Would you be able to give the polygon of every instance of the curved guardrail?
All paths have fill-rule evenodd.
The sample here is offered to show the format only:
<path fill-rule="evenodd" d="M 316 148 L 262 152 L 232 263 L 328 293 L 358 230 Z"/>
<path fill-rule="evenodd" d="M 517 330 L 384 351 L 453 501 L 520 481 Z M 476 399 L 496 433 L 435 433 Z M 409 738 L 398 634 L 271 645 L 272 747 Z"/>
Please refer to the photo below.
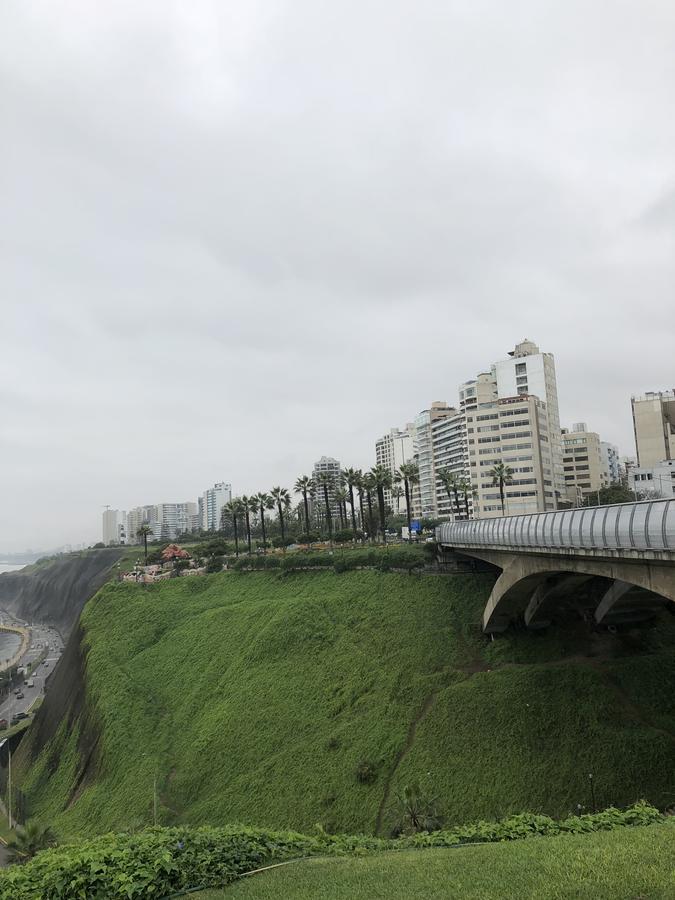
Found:
<path fill-rule="evenodd" d="M 603 506 L 577 508 L 568 510 L 446 523 L 436 528 L 436 538 L 439 543 L 454 546 L 482 546 L 520 548 L 534 547 L 555 549 L 675 551 L 675 498 Z"/>

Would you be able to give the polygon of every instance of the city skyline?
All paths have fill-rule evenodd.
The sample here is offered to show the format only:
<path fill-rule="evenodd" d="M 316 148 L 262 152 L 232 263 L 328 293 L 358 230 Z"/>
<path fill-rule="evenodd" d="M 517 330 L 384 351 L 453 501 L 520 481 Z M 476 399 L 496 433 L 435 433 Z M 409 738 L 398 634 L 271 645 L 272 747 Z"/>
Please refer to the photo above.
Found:
<path fill-rule="evenodd" d="M 291 483 L 325 453 L 355 467 L 371 465 L 373 442 L 392 427 L 402 427 L 434 399 L 455 405 L 458 385 L 527 336 L 556 357 L 561 423 L 585 422 L 624 454 L 634 455 L 630 396 L 673 387 L 672 286 L 675 282 L 675 122 L 671 115 L 673 6 L 665 1 L 607 11 L 599 1 L 552 6 L 526 0 L 507 18 L 500 4 L 395 3 L 384 20 L 377 5 L 287 3 L 85 5 L 59 2 L 7 5 L 0 34 L 3 71 L 2 325 L 0 339 L 0 550 L 96 541 L 105 504 L 124 509 L 153 499 L 182 500 L 225 476 L 240 494 Z"/>

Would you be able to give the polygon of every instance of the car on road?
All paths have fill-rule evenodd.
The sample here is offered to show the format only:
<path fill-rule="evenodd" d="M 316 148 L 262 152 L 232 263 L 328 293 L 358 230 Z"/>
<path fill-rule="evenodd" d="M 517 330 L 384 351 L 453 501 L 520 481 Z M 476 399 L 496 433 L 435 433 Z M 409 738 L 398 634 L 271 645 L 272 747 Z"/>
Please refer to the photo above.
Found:
<path fill-rule="evenodd" d="M 34 681 L 33 679 L 29 679 L 26 683 L 26 687 L 29 688 L 33 688 L 34 686 Z"/>
<path fill-rule="evenodd" d="M 12 726 L 17 724 L 22 721 L 30 717 L 25 713 L 16 713 L 12 718 L 10 723 Z"/>
<path fill-rule="evenodd" d="M 21 691 L 20 691 L 16 694 L 16 698 L 19 699 L 24 699 L 25 694 Z"/>
<path fill-rule="evenodd" d="M 0 721 L 0 729 L 6 729 L 8 726 L 8 722 L 6 718 L 1 718 Z"/>

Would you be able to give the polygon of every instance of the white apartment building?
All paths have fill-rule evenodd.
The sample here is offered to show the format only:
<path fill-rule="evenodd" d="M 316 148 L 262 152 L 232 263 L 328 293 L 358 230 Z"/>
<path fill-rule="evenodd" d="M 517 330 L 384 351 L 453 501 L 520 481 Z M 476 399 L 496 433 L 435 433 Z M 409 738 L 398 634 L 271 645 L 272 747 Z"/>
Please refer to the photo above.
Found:
<path fill-rule="evenodd" d="M 127 536 L 127 516 L 126 511 L 107 509 L 103 512 L 102 519 L 102 542 L 107 546 L 113 546 L 124 545 L 128 543 Z"/>
<path fill-rule="evenodd" d="M 414 461 L 414 427 L 413 423 L 408 423 L 404 429 L 394 428 L 377 441 L 375 447 L 376 464 L 385 466 L 392 474 L 394 478 L 402 464 Z M 394 509 L 391 490 L 384 490 L 385 503 Z"/>
<path fill-rule="evenodd" d="M 436 509 L 435 515 L 441 518 L 452 518 L 458 514 L 463 518 L 466 514 L 464 499 L 468 499 L 468 516 L 472 515 L 473 501 L 471 488 L 467 490 L 467 498 L 460 491 L 459 502 L 460 509 L 456 510 L 454 491 L 450 497 L 440 478 L 441 473 L 449 472 L 457 476 L 457 480 L 464 479 L 470 481 L 466 427 L 464 413 L 452 407 L 452 413 L 434 420 L 431 424 L 435 487 Z"/>
<path fill-rule="evenodd" d="M 619 483 L 621 479 L 621 466 L 618 448 L 614 445 L 605 441 L 601 441 L 601 451 L 603 458 L 603 463 L 608 475 L 610 485 Z"/>
<path fill-rule="evenodd" d="M 438 518 L 438 500 L 436 486 L 436 467 L 434 459 L 434 431 L 433 426 L 442 420 L 450 418 L 458 414 L 456 409 L 447 405 L 444 401 L 433 401 L 430 408 L 419 413 L 415 420 L 414 453 L 419 470 L 419 479 L 413 504 L 415 517 Z"/>
<path fill-rule="evenodd" d="M 638 499 L 666 498 L 675 495 L 675 460 L 663 460 L 652 467 L 631 467 L 628 473 L 628 488 L 635 493 Z"/>
<path fill-rule="evenodd" d="M 175 540 L 179 534 L 196 530 L 199 526 L 198 513 L 198 504 L 193 501 L 176 503 L 161 503 L 156 505 L 156 520 L 153 526 L 153 535 L 156 540 Z"/>
<path fill-rule="evenodd" d="M 666 460 L 675 459 L 675 389 L 659 392 L 649 392 L 640 396 L 632 396 L 631 401 L 638 466 L 648 469 Z"/>
<path fill-rule="evenodd" d="M 225 505 L 231 501 L 232 497 L 232 489 L 230 483 L 221 482 L 216 484 L 211 488 L 207 489 L 200 497 L 198 502 L 199 510 L 198 508 L 199 527 L 203 530 L 208 531 L 219 530 L 221 527 L 221 521 L 222 511 Z"/>
<path fill-rule="evenodd" d="M 503 514 L 512 515 L 557 509 L 559 499 L 565 496 L 561 435 L 554 361 L 552 354 L 541 353 L 533 342 L 525 340 L 509 354 L 509 358 L 496 363 L 486 372 L 460 386 L 460 410 L 465 415 L 468 468 L 475 495 L 473 513 L 475 517 L 495 517 Z M 504 485 L 505 502 L 502 510 L 499 486 L 493 484 L 492 469 L 497 462 L 502 462 L 512 470 L 512 483 Z"/>
<path fill-rule="evenodd" d="M 610 477 L 607 459 L 598 433 L 588 431 L 586 423 L 575 423 L 570 431 L 563 429 L 562 437 L 563 445 L 563 465 L 567 499 L 574 505 L 581 505 L 587 497 L 610 485 Z"/>
<path fill-rule="evenodd" d="M 542 353 L 534 342 L 525 339 L 510 352 L 507 359 L 496 362 L 492 370 L 497 382 L 497 394 L 499 399 L 527 395 L 532 395 L 545 403 L 549 446 L 553 472 L 553 488 L 559 498 L 565 497 L 565 483 L 563 475 L 561 430 L 554 355 L 550 353 Z"/>
<path fill-rule="evenodd" d="M 143 524 L 152 527 L 154 536 L 157 519 L 157 505 L 145 505 L 131 509 L 127 516 L 127 529 L 128 541 L 135 544 L 140 543 L 140 538 L 136 535 L 139 529 Z"/>
<path fill-rule="evenodd" d="M 323 487 L 318 484 L 318 476 L 324 474 L 330 475 L 332 481 L 328 487 L 328 495 L 333 527 L 335 527 L 335 521 L 339 516 L 335 496 L 336 489 L 340 487 L 342 479 L 340 462 L 334 458 L 323 455 L 313 466 L 312 477 L 315 483 L 316 495 L 314 509 L 316 518 L 322 521 L 325 516 L 325 503 Z"/>

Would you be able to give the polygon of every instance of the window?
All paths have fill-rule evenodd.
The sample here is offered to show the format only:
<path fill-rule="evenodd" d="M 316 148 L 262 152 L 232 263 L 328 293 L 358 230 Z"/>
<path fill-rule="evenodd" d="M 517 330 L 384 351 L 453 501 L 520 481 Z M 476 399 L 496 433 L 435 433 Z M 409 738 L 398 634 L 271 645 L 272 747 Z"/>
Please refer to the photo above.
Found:
<path fill-rule="evenodd" d="M 526 363 L 517 363 L 515 367 L 516 376 L 526 374 L 527 370 L 527 368 Z"/>
<path fill-rule="evenodd" d="M 518 395 L 526 394 L 528 393 L 528 389 L 526 384 L 522 386 L 518 386 L 517 391 Z"/>

